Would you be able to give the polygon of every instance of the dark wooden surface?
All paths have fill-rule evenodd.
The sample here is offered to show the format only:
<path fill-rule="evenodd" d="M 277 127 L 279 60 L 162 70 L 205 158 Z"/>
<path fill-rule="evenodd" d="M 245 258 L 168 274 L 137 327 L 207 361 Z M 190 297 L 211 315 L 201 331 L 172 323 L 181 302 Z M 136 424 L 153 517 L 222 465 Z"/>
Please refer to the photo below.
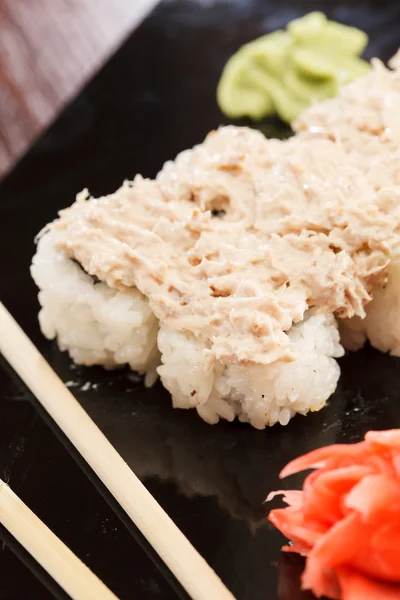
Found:
<path fill-rule="evenodd" d="M 155 4 L 155 0 L 0 0 L 0 178 L 5 173 L 50 122 L 70 98 L 76 93 L 130 32 L 146 11 Z"/>

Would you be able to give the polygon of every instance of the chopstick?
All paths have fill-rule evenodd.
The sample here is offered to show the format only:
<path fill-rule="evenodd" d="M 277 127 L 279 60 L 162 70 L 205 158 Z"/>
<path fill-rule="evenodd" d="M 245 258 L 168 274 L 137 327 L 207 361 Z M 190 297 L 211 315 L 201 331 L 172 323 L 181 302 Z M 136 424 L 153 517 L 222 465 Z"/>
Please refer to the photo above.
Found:
<path fill-rule="evenodd" d="M 32 512 L 0 478 L 0 519 L 3 525 L 52 577 L 73 600 L 119 600 L 87 566 Z"/>
<path fill-rule="evenodd" d="M 91 468 L 52 419 L 40 403 L 30 394 L 33 400 L 32 404 L 40 416 L 82 471 L 87 478 L 111 509 L 115 515 L 124 526 L 149 559 L 159 571 L 162 576 L 172 588 L 178 599 L 187 600 L 188 596 L 186 592 L 153 548 L 124 511 L 120 505 L 105 487 Z M 18 544 L 3 526 L 3 533 L 0 528 L 0 543 L 6 536 L 5 543 L 40 581 L 47 587 L 51 586 L 52 578 L 42 579 L 46 576 L 33 566 L 34 561 L 28 561 L 32 558 L 25 550 L 25 556 Z M 20 378 L 11 366 L 0 353 L 0 369 L 4 368 L 16 386 L 20 385 Z M 53 595 L 58 598 L 53 586 L 50 590 Z"/>
<path fill-rule="evenodd" d="M 6 359 L 115 498 L 191 597 L 195 600 L 234 600 L 234 597 L 207 563 L 196 550 L 136 476 L 45 360 L 3 305 L 0 302 L 0 350 Z"/>

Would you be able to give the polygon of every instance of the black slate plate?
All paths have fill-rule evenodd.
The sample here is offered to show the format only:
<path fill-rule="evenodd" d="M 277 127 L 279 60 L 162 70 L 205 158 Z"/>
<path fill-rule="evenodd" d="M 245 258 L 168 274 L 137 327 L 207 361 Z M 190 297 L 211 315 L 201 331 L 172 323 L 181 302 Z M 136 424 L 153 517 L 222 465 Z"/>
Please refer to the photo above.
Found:
<path fill-rule="evenodd" d="M 277 574 L 279 570 L 280 600 L 310 597 L 298 591 L 298 577 L 301 566 L 294 556 L 279 561 L 282 538 L 266 521 L 262 501 L 270 490 L 278 487 L 277 472 L 293 456 L 321 445 L 342 441 L 358 441 L 368 429 L 400 427 L 400 362 L 368 349 L 341 359 L 342 375 L 337 392 L 323 411 L 305 418 L 297 417 L 285 428 L 277 427 L 261 432 L 239 424 L 206 425 L 192 413 L 171 410 L 168 394 L 158 385 L 146 391 L 138 378 L 129 372 L 105 373 L 100 369 L 74 368 L 66 356 L 42 338 L 38 327 L 36 291 L 28 273 L 35 233 L 63 207 L 71 203 L 76 192 L 86 186 L 96 195 L 113 191 L 123 180 L 137 172 L 153 177 L 164 161 L 203 139 L 208 130 L 224 122 L 215 102 L 215 87 L 224 62 L 242 42 L 284 25 L 287 21 L 309 11 L 323 8 L 330 17 L 365 29 L 372 39 L 366 56 L 390 57 L 400 45 L 400 6 L 396 1 L 344 2 L 254 0 L 206 2 L 185 0 L 165 2 L 149 17 L 36 144 L 0 187 L 0 213 L 1 299 L 65 381 L 74 381 L 73 392 L 166 510 L 240 600 L 278 599 Z M 0 473 L 37 514 L 122 598 L 187 598 L 184 592 L 117 508 L 96 478 L 87 471 L 66 440 L 41 412 L 33 398 L 3 361 L 0 373 Z M 0 600 L 66 598 L 62 592 L 2 529 L 4 544 L 0 552 Z M 274 121 L 262 125 L 268 135 L 285 135 L 286 129 Z M 287 483 L 298 485 L 299 479 Z"/>

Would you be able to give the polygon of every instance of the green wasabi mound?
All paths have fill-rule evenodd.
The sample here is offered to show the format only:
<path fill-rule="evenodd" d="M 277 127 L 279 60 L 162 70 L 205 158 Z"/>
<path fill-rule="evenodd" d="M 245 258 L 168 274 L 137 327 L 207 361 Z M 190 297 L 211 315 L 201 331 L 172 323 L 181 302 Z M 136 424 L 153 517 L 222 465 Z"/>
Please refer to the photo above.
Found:
<path fill-rule="evenodd" d="M 225 115 L 231 118 L 250 117 L 256 121 L 270 115 L 277 114 L 283 121 L 291 122 L 314 101 L 318 101 L 337 95 L 339 87 L 367 73 L 371 65 L 360 57 L 368 42 L 368 36 L 361 30 L 328 20 L 323 13 L 313 12 L 288 24 L 286 31 L 280 30 L 261 37 L 241 47 L 229 60 L 224 69 L 217 90 L 217 100 L 220 108 Z"/>

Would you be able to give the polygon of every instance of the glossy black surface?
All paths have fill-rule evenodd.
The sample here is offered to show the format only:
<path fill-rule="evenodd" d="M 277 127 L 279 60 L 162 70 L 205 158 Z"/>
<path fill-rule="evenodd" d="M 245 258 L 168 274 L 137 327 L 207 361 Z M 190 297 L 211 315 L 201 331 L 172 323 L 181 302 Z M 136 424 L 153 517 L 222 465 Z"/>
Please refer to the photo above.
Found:
<path fill-rule="evenodd" d="M 368 429 L 400 426 L 400 360 L 389 358 L 369 349 L 341 360 L 342 375 L 337 392 L 323 411 L 305 418 L 297 417 L 285 428 L 277 427 L 261 432 L 239 424 L 205 425 L 195 414 L 171 409 L 168 394 L 158 385 L 147 391 L 132 372 L 105 373 L 100 369 L 78 369 L 53 345 L 43 339 L 38 328 L 36 291 L 28 273 L 35 233 L 63 207 L 71 203 L 76 192 L 87 186 L 94 195 L 112 192 L 123 180 L 137 172 L 153 177 L 165 160 L 202 139 L 208 130 L 224 122 L 215 102 L 215 87 L 223 64 L 238 45 L 262 33 L 284 26 L 287 21 L 312 9 L 324 8 L 331 17 L 364 28 L 372 38 L 367 54 L 388 58 L 400 44 L 400 5 L 396 2 L 301 2 L 253 1 L 199 2 L 186 0 L 165 2 L 140 27 L 34 147 L 0 187 L 1 201 L 0 216 L 1 298 L 64 380 L 73 382 L 74 393 L 153 494 L 240 600 L 278 599 L 278 572 L 280 600 L 308 598 L 298 590 L 299 563 L 295 557 L 280 558 L 281 536 L 265 521 L 266 508 L 261 504 L 269 491 L 282 485 L 276 477 L 281 467 L 292 457 L 323 444 L 359 440 Z M 56 428 L 49 423 L 25 388 L 2 361 L 0 396 L 0 473 L 23 499 L 121 598 L 172 599 L 186 595 L 119 511 L 93 475 L 86 469 Z M 4 531 L 0 531 L 4 544 L 0 551 L 0 600 L 66 598 L 48 578 Z M 285 128 L 274 122 L 261 125 L 267 134 L 285 135 Z M 284 485 L 299 485 L 300 479 L 294 478 Z"/>

